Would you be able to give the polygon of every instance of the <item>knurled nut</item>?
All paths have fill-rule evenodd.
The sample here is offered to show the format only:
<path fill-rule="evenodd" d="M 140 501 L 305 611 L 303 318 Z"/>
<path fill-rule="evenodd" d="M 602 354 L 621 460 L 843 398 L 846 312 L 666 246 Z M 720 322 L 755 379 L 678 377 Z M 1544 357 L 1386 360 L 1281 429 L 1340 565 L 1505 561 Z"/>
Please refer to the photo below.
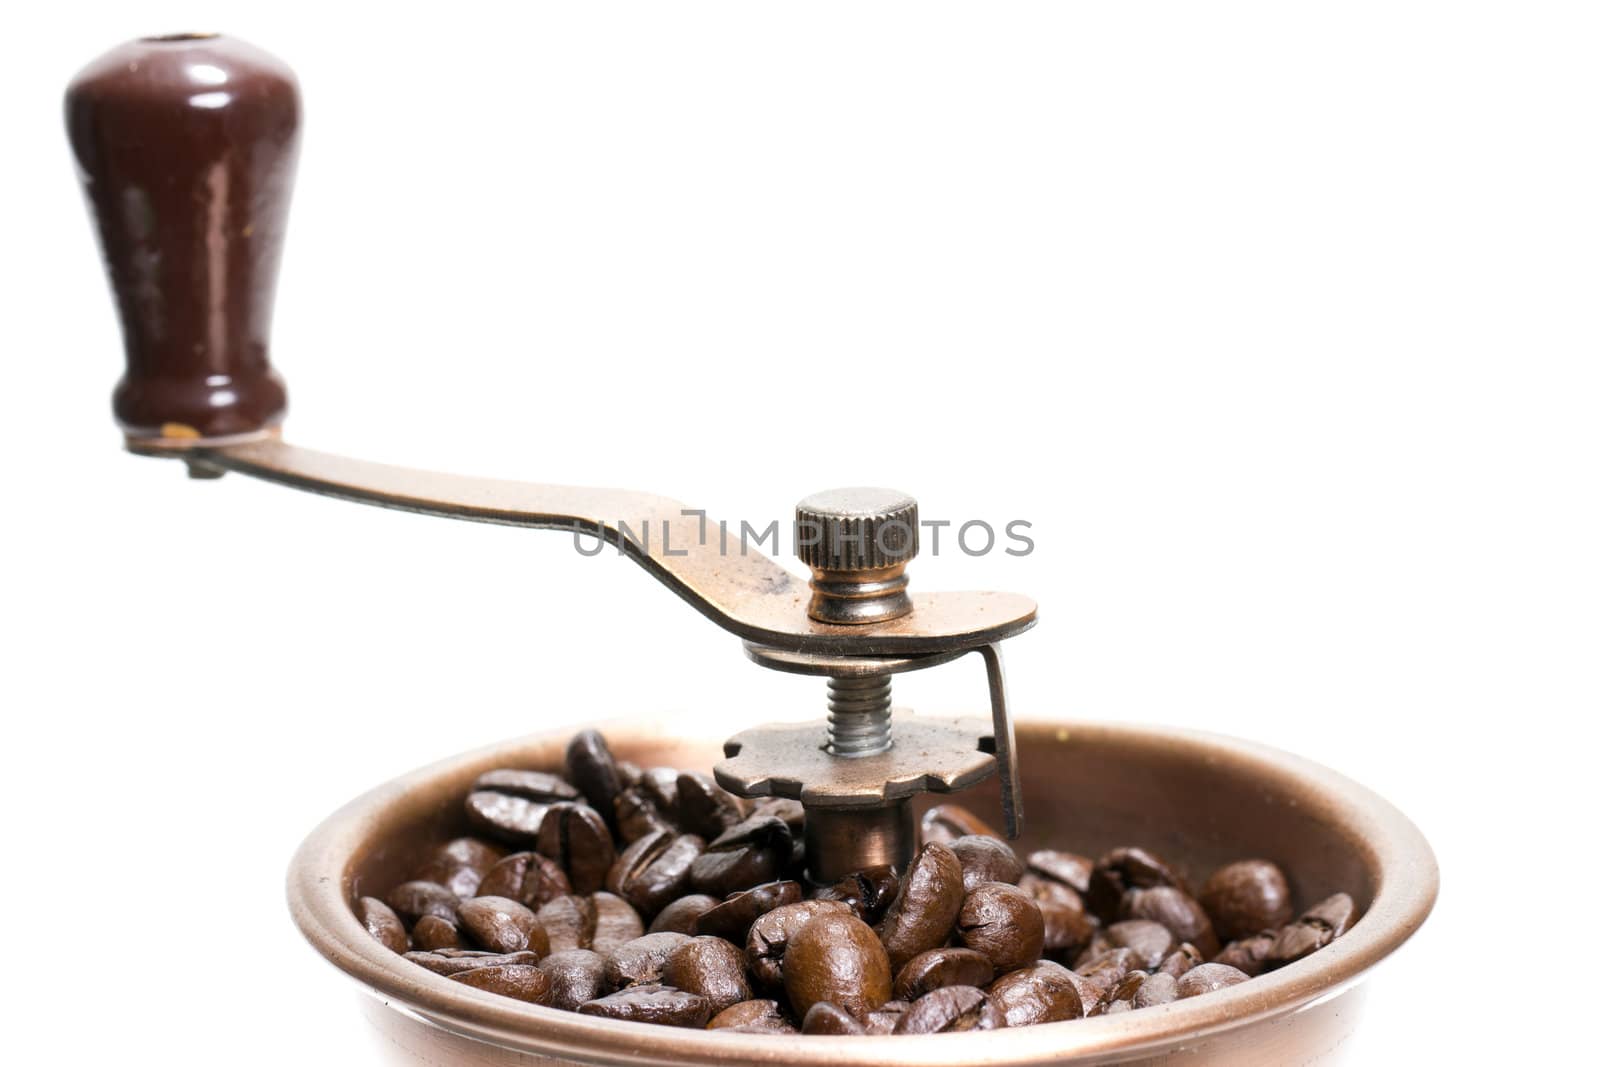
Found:
<path fill-rule="evenodd" d="M 796 508 L 796 552 L 801 561 L 813 569 L 841 573 L 881 570 L 906 564 L 916 555 L 919 547 L 917 502 L 910 495 L 896 490 L 871 487 L 854 487 L 820 492 L 801 501 Z"/>

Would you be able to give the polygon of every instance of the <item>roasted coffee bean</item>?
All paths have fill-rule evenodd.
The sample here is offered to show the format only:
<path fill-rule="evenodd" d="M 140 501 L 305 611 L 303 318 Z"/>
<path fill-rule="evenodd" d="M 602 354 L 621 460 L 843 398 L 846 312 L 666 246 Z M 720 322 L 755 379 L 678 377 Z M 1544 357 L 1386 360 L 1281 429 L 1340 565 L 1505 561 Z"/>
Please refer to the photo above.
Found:
<path fill-rule="evenodd" d="M 1102 932 L 1111 949 L 1127 949 L 1133 953 L 1132 969 L 1153 970 L 1173 951 L 1177 943 L 1172 933 L 1163 925 L 1152 920 L 1132 919 L 1111 924 Z"/>
<path fill-rule="evenodd" d="M 891 998 L 892 974 L 888 955 L 871 928 L 847 911 L 843 914 L 820 914 L 811 919 L 790 940 L 782 961 L 783 985 L 794 1012 L 803 1016 L 815 1003 L 827 1001 L 859 1017 L 877 1009 Z"/>
<path fill-rule="evenodd" d="M 613 1019 L 694 1028 L 703 1028 L 711 1015 L 709 1002 L 701 996 L 658 984 L 644 984 L 630 987 L 579 1006 L 578 1013 Z"/>
<path fill-rule="evenodd" d="M 432 972 L 446 977 L 476 968 L 509 965 L 534 965 L 539 961 L 538 953 L 525 951 L 505 954 L 467 950 L 441 950 L 430 952 L 410 952 L 405 954 L 406 959 Z"/>
<path fill-rule="evenodd" d="M 654 799 L 648 795 L 641 784 L 625 788 L 618 796 L 615 802 L 614 820 L 620 840 L 625 843 L 631 843 L 651 833 L 661 831 L 674 832 L 676 828 L 670 818 L 662 812 Z"/>
<path fill-rule="evenodd" d="M 556 952 L 579 948 L 592 949 L 603 954 L 644 934 L 643 922 L 629 903 L 609 893 L 598 892 L 588 897 L 568 896 L 555 899 L 540 909 L 537 915 L 549 938 L 551 950 Z"/>
<path fill-rule="evenodd" d="M 488 771 L 478 777 L 468 791 L 490 791 L 537 801 L 548 804 L 564 801 L 574 801 L 579 799 L 580 793 L 566 781 L 555 775 L 537 771 L 506 768 Z"/>
<path fill-rule="evenodd" d="M 1132 888 L 1123 894 L 1119 909 L 1122 919 L 1143 919 L 1155 921 L 1167 928 L 1177 941 L 1193 943 L 1203 956 L 1209 957 L 1219 950 L 1220 944 L 1207 913 L 1196 900 L 1182 890 L 1172 886 L 1147 888 Z"/>
<path fill-rule="evenodd" d="M 436 883 L 413 881 L 404 883 L 391 890 L 384 901 L 403 919 L 412 923 L 421 916 L 431 914 L 455 923 L 460 900 L 450 889 Z"/>
<path fill-rule="evenodd" d="M 1041 879 L 1068 887 L 1081 895 L 1088 891 L 1094 864 L 1088 857 L 1070 852 L 1055 850 L 1040 850 L 1029 853 L 1026 862 L 1028 872 Z"/>
<path fill-rule="evenodd" d="M 579 895 L 592 893 L 605 886 L 607 874 L 616 858 L 611 834 L 599 813 L 586 805 L 568 802 L 560 802 L 549 806 L 537 837 L 537 851 L 557 864 L 566 872 L 574 893 Z"/>
<path fill-rule="evenodd" d="M 784 822 L 793 837 L 798 838 L 803 835 L 805 820 L 804 806 L 796 799 L 780 797 L 770 797 L 759 800 L 749 812 L 749 816 L 768 816 L 777 818 Z"/>
<path fill-rule="evenodd" d="M 1206 959 L 1193 944 L 1185 941 L 1165 957 L 1157 968 L 1158 972 L 1177 978 L 1202 962 Z"/>
<path fill-rule="evenodd" d="M 793 840 L 788 824 L 779 816 L 771 814 L 753 814 L 731 827 L 708 844 L 689 869 L 689 881 L 695 891 L 724 897 L 738 891 L 782 878 L 791 860 Z"/>
<path fill-rule="evenodd" d="M 703 894 L 694 894 L 681 897 L 664 907 L 655 917 L 647 929 L 649 933 L 672 932 L 690 935 L 701 933 L 696 928 L 697 920 L 707 912 L 719 906 L 721 902 L 715 897 Z"/>
<path fill-rule="evenodd" d="M 1073 952 L 1088 944 L 1095 931 L 1094 921 L 1084 912 L 1074 893 L 1072 905 L 1060 899 L 1034 899 L 1041 912 L 1044 925 L 1044 951 L 1048 953 L 1060 953 Z"/>
<path fill-rule="evenodd" d="M 777 908 L 800 901 L 804 895 L 799 882 L 785 880 L 767 883 L 732 895 L 724 902 L 700 915 L 694 926 L 693 933 L 724 938 L 737 944 L 743 944 L 751 926 L 760 916 Z"/>
<path fill-rule="evenodd" d="M 1277 938 L 1277 930 L 1267 930 L 1250 937 L 1230 942 L 1214 957 L 1213 962 L 1229 965 L 1252 977 L 1259 975 L 1265 969 L 1266 961 Z"/>
<path fill-rule="evenodd" d="M 602 735 L 595 730 L 583 730 L 573 737 L 566 750 L 567 778 L 587 800 L 590 807 L 599 812 L 613 829 L 615 802 L 624 787 L 616 761 Z"/>
<path fill-rule="evenodd" d="M 710 776 L 699 772 L 684 771 L 679 774 L 676 781 L 679 825 L 683 832 L 695 834 L 708 841 L 714 839 L 744 818 L 738 799 L 716 784 Z"/>
<path fill-rule="evenodd" d="M 855 1036 L 867 1033 L 866 1026 L 845 1010 L 831 1003 L 823 1001 L 813 1004 L 803 1017 L 801 1033 L 811 1035 L 838 1036 Z"/>
<path fill-rule="evenodd" d="M 920 823 L 921 843 L 925 845 L 934 843 L 946 845 L 961 837 L 971 835 L 981 835 L 999 838 L 999 834 L 990 826 L 966 808 L 956 804 L 942 804 L 929 809 L 924 815 Z"/>
<path fill-rule="evenodd" d="M 382 901 L 372 897 L 362 897 L 357 902 L 355 910 L 358 918 L 371 936 L 393 952 L 404 954 L 409 950 L 410 946 L 405 926 L 393 909 Z"/>
<path fill-rule="evenodd" d="M 769 999 L 744 1000 L 717 1013 L 706 1025 L 706 1030 L 726 1030 L 730 1032 L 796 1034 L 798 1029 L 778 1001 Z"/>
<path fill-rule="evenodd" d="M 1293 915 L 1290 888 L 1282 871 L 1270 861 L 1254 859 L 1229 863 L 1213 873 L 1201 889 L 1200 902 L 1213 922 L 1218 937 L 1223 940 L 1235 940 L 1249 937 L 1265 929 L 1280 927 L 1289 921 Z"/>
<path fill-rule="evenodd" d="M 678 816 L 679 804 L 677 780 L 679 773 L 678 769 L 667 767 L 653 767 L 645 770 L 636 785 L 653 802 L 660 814 L 676 827 Z"/>
<path fill-rule="evenodd" d="M 1325 946 L 1344 933 L 1353 922 L 1355 908 L 1352 898 L 1343 893 L 1338 893 L 1320 902 L 1297 919 L 1280 929 L 1263 962 L 1263 970 L 1271 971 L 1296 961 Z"/>
<path fill-rule="evenodd" d="M 677 948 L 691 940 L 688 936 L 674 933 L 645 934 L 613 949 L 606 961 L 605 976 L 608 988 L 619 989 L 638 984 L 660 983 L 666 961 Z"/>
<path fill-rule="evenodd" d="M 669 830 L 660 830 L 648 834 L 627 847 L 611 866 L 605 881 L 607 889 L 626 900 L 645 916 L 652 916 L 684 891 L 690 879 L 690 872 L 705 847 L 702 839 L 690 834 L 677 834 Z"/>
<path fill-rule="evenodd" d="M 989 986 L 988 994 L 1008 1025 L 1013 1027 L 1081 1018 L 1085 1012 L 1073 977 L 1067 969 L 1054 962 L 1042 960 L 1003 976 Z"/>
<path fill-rule="evenodd" d="M 682 943 L 667 959 L 660 976 L 665 984 L 703 996 L 710 1002 L 714 1014 L 733 1005 L 750 999 L 753 995 L 746 973 L 745 959 L 741 949 L 721 937 L 699 936 Z"/>
<path fill-rule="evenodd" d="M 1172 1002 L 1179 998 L 1177 984 L 1179 979 L 1170 973 L 1158 972 L 1148 976 L 1142 983 L 1132 1003 L 1135 1008 L 1153 1007 Z"/>
<path fill-rule="evenodd" d="M 1043 917 L 1037 904 L 1016 886 L 997 882 L 979 884 L 968 893 L 958 915 L 957 935 L 963 944 L 987 957 L 998 972 L 1005 973 L 1038 961 L 1042 952 L 1044 932 Z"/>
<path fill-rule="evenodd" d="M 997 1029 L 1007 1025 L 1003 1013 L 981 989 L 968 985 L 956 985 L 939 988 L 916 1000 L 900 1018 L 894 1032 L 898 1034 L 926 1034 Z"/>
<path fill-rule="evenodd" d="M 1138 969 L 1136 954 L 1125 947 L 1107 951 L 1089 961 L 1076 964 L 1075 973 L 1094 986 L 1102 996 L 1110 992 L 1130 971 Z"/>
<path fill-rule="evenodd" d="M 838 900 L 849 905 L 859 918 L 871 925 L 878 923 L 899 892 L 899 877 L 892 866 L 879 865 L 848 875 L 831 886 L 821 889 L 815 894 L 814 899 Z"/>
<path fill-rule="evenodd" d="M 897 969 L 918 954 L 944 944 L 954 928 L 965 897 L 962 885 L 962 869 L 956 855 L 945 845 L 935 843 L 922 846 L 902 880 L 899 894 L 888 910 L 880 928 L 880 936 L 893 967 Z"/>
<path fill-rule="evenodd" d="M 456 949 L 465 947 L 458 926 L 435 915 L 423 915 L 416 922 L 412 931 L 412 939 L 418 950 L 435 951 L 442 949 Z"/>
<path fill-rule="evenodd" d="M 911 1007 L 910 1003 L 898 1000 L 891 1000 L 875 1011 L 868 1013 L 862 1021 L 869 1035 L 887 1035 L 893 1033 L 901 1018 Z"/>
<path fill-rule="evenodd" d="M 996 971 L 989 959 L 980 952 L 964 948 L 936 948 L 920 954 L 907 962 L 896 974 L 893 992 L 895 999 L 914 1002 L 929 992 L 950 986 L 986 986 L 994 979 Z"/>
<path fill-rule="evenodd" d="M 547 1004 L 550 990 L 550 978 L 536 966 L 523 964 L 479 967 L 451 975 L 450 980 L 479 989 L 533 1004 Z"/>
<path fill-rule="evenodd" d="M 1106 923 L 1116 921 L 1122 896 L 1128 889 L 1167 886 L 1183 887 L 1181 880 L 1161 858 L 1141 848 L 1116 848 L 1099 858 L 1094 865 L 1085 899 L 1088 910 Z"/>
<path fill-rule="evenodd" d="M 554 953 L 539 961 L 537 966 L 549 979 L 548 1006 L 574 1012 L 579 1005 L 598 998 L 606 992 L 605 979 L 605 958 L 598 953 L 585 949 L 570 949 Z"/>
<path fill-rule="evenodd" d="M 644 772 L 637 764 L 629 760 L 617 759 L 615 763 L 617 770 L 620 789 L 624 789 L 637 784 L 641 781 Z"/>
<path fill-rule="evenodd" d="M 1024 872 L 1024 866 L 1011 847 L 1000 839 L 984 835 L 971 835 L 954 840 L 949 846 L 962 865 L 964 890 L 969 893 L 981 883 L 992 882 L 1016 885 Z"/>
<path fill-rule="evenodd" d="M 1135 996 L 1149 975 L 1140 969 L 1129 972 L 1096 1003 L 1095 1007 L 1085 1012 L 1087 1017 L 1112 1014 L 1133 1009 Z"/>
<path fill-rule="evenodd" d="M 571 894 L 573 890 L 567 875 L 555 861 L 536 852 L 522 851 L 505 857 L 491 867 L 478 886 L 479 895 L 507 897 L 536 910 L 557 897 Z"/>
<path fill-rule="evenodd" d="M 1084 977 L 1077 972 L 1069 969 L 1065 972 L 1078 995 L 1085 1018 L 1096 1014 L 1101 1000 L 1108 991 L 1089 978 Z"/>
<path fill-rule="evenodd" d="M 452 840 L 437 848 L 419 870 L 413 874 L 412 880 L 433 882 L 444 886 L 463 899 L 476 895 L 481 881 L 486 874 L 504 855 L 501 850 L 476 838 L 465 837 Z"/>
<path fill-rule="evenodd" d="M 746 939 L 746 954 L 754 977 L 759 985 L 770 990 L 780 989 L 783 985 L 782 962 L 790 941 L 806 924 L 820 914 L 847 915 L 853 914 L 848 906 L 838 901 L 810 900 L 779 907 L 759 917 L 752 925 Z"/>
<path fill-rule="evenodd" d="M 479 896 L 461 903 L 458 913 L 460 927 L 476 944 L 489 951 L 505 953 L 527 950 L 544 955 L 549 953 L 551 947 L 546 931 L 533 911 L 509 898 L 490 896 Z"/>
<path fill-rule="evenodd" d="M 474 828 L 494 838 L 519 848 L 533 847 L 537 841 L 540 828 L 549 805 L 523 797 L 489 790 L 480 790 L 468 794 L 464 806 L 467 818 Z"/>
<path fill-rule="evenodd" d="M 1223 964 L 1213 963 L 1206 963 L 1193 968 L 1177 979 L 1177 995 L 1180 1000 L 1201 995 L 1232 986 L 1248 980 L 1249 976 L 1238 970 Z"/>

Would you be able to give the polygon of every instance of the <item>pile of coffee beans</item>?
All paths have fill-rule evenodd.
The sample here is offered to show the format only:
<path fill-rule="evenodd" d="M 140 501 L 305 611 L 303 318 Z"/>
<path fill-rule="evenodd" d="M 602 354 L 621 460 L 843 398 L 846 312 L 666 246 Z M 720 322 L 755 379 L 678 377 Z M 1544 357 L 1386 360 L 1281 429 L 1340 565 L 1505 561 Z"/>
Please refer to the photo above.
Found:
<path fill-rule="evenodd" d="M 803 809 L 792 800 L 740 801 L 701 772 L 636 767 L 614 757 L 600 733 L 584 731 L 566 752 L 566 776 L 506 768 L 481 775 L 465 800 L 465 815 L 478 835 L 447 842 L 383 899 L 362 897 L 354 910 L 372 936 L 410 961 L 459 983 L 527 1002 L 612 1019 L 743 1032 L 827 1034 L 919 1034 L 1018 1026 L 1123 1012 L 1206 994 L 1300 960 L 1343 934 L 1356 919 L 1353 899 L 1340 892 L 1296 916 L 1284 872 L 1266 859 L 1244 859 L 1214 871 L 1195 894 L 1163 858 L 1137 847 L 1117 848 L 1096 859 L 1051 849 L 1020 856 L 976 816 L 955 804 L 933 808 L 922 821 L 922 846 L 904 872 L 882 867 L 860 871 L 831 886 L 808 888 L 803 872 Z"/>

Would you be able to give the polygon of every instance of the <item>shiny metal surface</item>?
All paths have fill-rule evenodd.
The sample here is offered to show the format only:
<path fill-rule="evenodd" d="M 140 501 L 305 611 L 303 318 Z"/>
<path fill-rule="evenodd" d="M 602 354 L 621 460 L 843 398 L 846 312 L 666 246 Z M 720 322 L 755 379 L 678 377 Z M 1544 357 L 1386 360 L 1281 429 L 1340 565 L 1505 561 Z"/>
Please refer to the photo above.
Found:
<path fill-rule="evenodd" d="M 804 1038 L 649 1028 L 534 1007 L 461 986 L 404 962 L 369 937 L 350 909 L 356 895 L 383 891 L 404 878 L 424 850 L 464 830 L 459 801 L 481 771 L 506 765 L 559 769 L 568 732 L 524 738 L 449 759 L 382 785 L 333 815 L 304 842 L 289 870 L 288 893 L 293 918 L 318 952 L 373 992 L 366 1006 L 398 1063 L 529 1067 L 554 1062 L 618 1065 L 792 1065 L 796 1067 L 997 1067 L 1047 1063 L 1266 1066 L 1333 1063 L 1355 1023 L 1363 991 L 1354 985 L 1409 937 L 1427 917 L 1437 892 L 1439 875 L 1426 841 L 1403 815 L 1367 789 L 1320 765 L 1264 746 L 1178 729 L 1025 719 L 1017 728 L 1017 752 L 1030 769 L 1030 821 L 1019 848 L 1064 847 L 1092 854 L 1133 841 L 1155 849 L 1197 879 L 1224 862 L 1250 855 L 1270 857 L 1285 867 L 1301 905 L 1338 890 L 1351 892 L 1363 914 L 1345 937 L 1305 960 L 1235 987 L 1175 1004 L 1117 1015 L 999 1032 L 895 1038 Z M 718 741 L 654 723 L 602 725 L 618 755 L 644 765 L 706 766 L 718 755 Z M 999 782 L 993 779 L 962 799 L 982 817 L 999 818 Z"/>

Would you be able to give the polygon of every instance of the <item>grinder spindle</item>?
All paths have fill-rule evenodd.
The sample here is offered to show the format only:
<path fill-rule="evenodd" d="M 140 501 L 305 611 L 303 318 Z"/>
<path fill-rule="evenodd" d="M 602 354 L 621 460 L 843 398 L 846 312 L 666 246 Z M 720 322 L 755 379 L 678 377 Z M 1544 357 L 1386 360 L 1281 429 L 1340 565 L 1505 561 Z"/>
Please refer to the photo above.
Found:
<path fill-rule="evenodd" d="M 1037 610 L 1029 598 L 1003 593 L 924 593 L 913 604 L 904 570 L 917 549 L 917 503 L 901 492 L 841 489 L 807 498 L 797 510 L 798 552 L 813 573 L 808 586 L 758 551 L 725 552 L 705 536 L 706 513 L 647 493 L 490 480 L 403 469 L 304 450 L 279 439 L 286 393 L 267 356 L 272 299 L 298 145 L 299 94 L 290 68 L 256 48 L 218 34 L 145 38 L 120 46 L 84 69 L 69 88 L 66 105 L 69 134 L 114 291 L 125 343 L 126 371 L 113 408 L 133 453 L 179 458 L 199 477 L 235 472 L 337 498 L 470 521 L 585 532 L 609 541 L 711 620 L 742 639 L 749 657 L 767 668 L 827 678 L 828 715 L 824 723 L 758 727 L 731 738 L 715 774 L 725 787 L 744 796 L 791 796 L 805 805 L 809 876 L 824 882 L 869 865 L 906 863 L 916 842 L 908 802 L 919 792 L 960 790 L 999 772 L 1009 835 L 1019 833 L 1022 808 L 997 642 L 1032 628 Z M 991 707 L 987 718 L 953 720 L 894 719 L 891 675 L 939 665 L 973 650 L 985 657 Z M 685 528 L 697 517 L 700 542 L 668 542 L 666 527 Z"/>

